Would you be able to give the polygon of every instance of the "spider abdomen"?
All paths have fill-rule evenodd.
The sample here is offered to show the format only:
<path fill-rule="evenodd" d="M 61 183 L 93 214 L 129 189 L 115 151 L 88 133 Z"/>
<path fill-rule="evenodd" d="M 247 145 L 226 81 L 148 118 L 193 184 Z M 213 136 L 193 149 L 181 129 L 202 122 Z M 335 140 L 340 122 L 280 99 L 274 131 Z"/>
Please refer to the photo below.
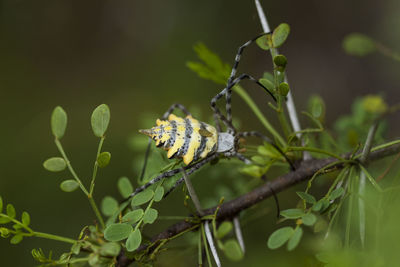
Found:
<path fill-rule="evenodd" d="M 186 165 L 190 164 L 192 161 L 207 157 L 207 155 L 214 153 L 217 149 L 218 135 L 217 131 L 213 126 L 197 120 L 190 116 L 183 118 L 170 114 L 167 120 L 161 120 L 157 119 L 155 127 L 147 130 L 140 130 L 139 132 L 149 136 L 156 141 L 156 146 L 164 149 L 168 151 L 167 156 L 168 158 L 177 157 L 181 157 Z"/>

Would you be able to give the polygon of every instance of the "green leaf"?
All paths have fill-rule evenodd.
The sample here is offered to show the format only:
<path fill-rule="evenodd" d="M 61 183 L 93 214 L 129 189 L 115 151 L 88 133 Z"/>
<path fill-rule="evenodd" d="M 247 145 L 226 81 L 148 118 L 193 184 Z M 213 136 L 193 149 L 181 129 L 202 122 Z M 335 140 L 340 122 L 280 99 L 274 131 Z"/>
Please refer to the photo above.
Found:
<path fill-rule="evenodd" d="M 121 246 L 117 243 L 113 242 L 109 242 L 104 244 L 103 244 L 100 249 L 100 254 L 103 256 L 118 256 L 119 253 L 121 249 Z"/>
<path fill-rule="evenodd" d="M 8 229 L 4 227 L 0 227 L 0 236 L 3 238 L 8 238 L 10 234 L 9 229 Z"/>
<path fill-rule="evenodd" d="M 145 212 L 145 213 L 143 217 L 143 222 L 147 224 L 151 224 L 157 219 L 158 215 L 158 211 L 156 209 L 150 208 Z"/>
<path fill-rule="evenodd" d="M 374 40 L 367 36 L 363 34 L 359 33 L 351 33 L 344 38 L 343 43 L 343 48 L 345 52 L 351 55 L 361 57 L 369 54 L 375 51 L 376 50 L 376 46 Z"/>
<path fill-rule="evenodd" d="M 164 195 L 164 190 L 163 186 L 160 185 L 160 186 L 156 188 L 154 195 L 154 201 L 157 202 L 161 201 Z"/>
<path fill-rule="evenodd" d="M 91 118 L 91 125 L 95 136 L 99 137 L 103 137 L 108 127 L 110 119 L 110 112 L 109 107 L 105 104 L 100 104 L 93 112 Z"/>
<path fill-rule="evenodd" d="M 117 212 L 119 208 L 118 201 L 113 198 L 109 196 L 107 196 L 103 198 L 101 205 L 101 210 L 103 214 L 107 216 L 111 216 L 116 212 Z"/>
<path fill-rule="evenodd" d="M 67 123 L 67 115 L 63 108 L 59 106 L 57 106 L 53 111 L 51 117 L 51 129 L 53 134 L 57 139 L 61 139 L 64 135 L 66 129 Z"/>
<path fill-rule="evenodd" d="M 64 159 L 60 157 L 54 157 L 47 159 L 43 164 L 44 168 L 49 171 L 53 172 L 57 172 L 61 171 L 65 169 L 67 165 Z"/>
<path fill-rule="evenodd" d="M 284 82 L 282 82 L 281 84 L 280 82 L 279 89 L 279 93 L 283 96 L 287 96 L 288 93 L 290 89 L 288 83 Z"/>
<path fill-rule="evenodd" d="M 10 222 L 11 220 L 8 218 L 4 217 L 0 217 L 0 224 L 5 224 Z"/>
<path fill-rule="evenodd" d="M 144 191 L 139 193 L 132 198 L 132 202 L 131 203 L 132 207 L 140 206 L 141 205 L 145 203 L 146 203 L 152 199 L 154 194 L 153 190 L 149 189 L 147 189 Z"/>
<path fill-rule="evenodd" d="M 187 67 L 196 73 L 202 78 L 213 81 L 218 84 L 225 84 L 230 74 L 231 68 L 228 64 L 224 63 L 217 54 L 214 53 L 210 50 L 202 43 L 197 43 L 194 47 L 195 52 L 199 58 L 205 64 L 198 62 L 188 62 Z"/>
<path fill-rule="evenodd" d="M 299 197 L 307 202 L 307 203 L 314 204 L 316 203 L 316 201 L 315 197 L 307 193 L 303 192 L 296 192 Z"/>
<path fill-rule="evenodd" d="M 288 251 L 291 251 L 295 249 L 299 243 L 301 239 L 303 232 L 302 228 L 300 227 L 298 227 L 294 232 L 290 239 L 289 240 L 287 244 L 287 247 Z"/>
<path fill-rule="evenodd" d="M 280 216 L 281 215 L 286 218 L 293 219 L 299 218 L 303 216 L 305 214 L 303 210 L 299 209 L 288 209 L 280 212 Z"/>
<path fill-rule="evenodd" d="M 98 266 L 99 260 L 100 260 L 100 256 L 96 253 L 92 253 L 89 255 L 88 264 L 91 266 Z"/>
<path fill-rule="evenodd" d="M 126 245 L 127 251 L 131 252 L 135 250 L 140 246 L 142 238 L 141 233 L 139 229 L 137 229 L 130 233 L 130 234 L 126 242 Z"/>
<path fill-rule="evenodd" d="M 22 214 L 22 218 L 21 220 L 23 225 L 28 226 L 30 223 L 30 215 L 26 212 L 24 211 Z"/>
<path fill-rule="evenodd" d="M 261 78 L 260 80 L 259 78 L 259 82 L 270 91 L 273 92 L 275 91 L 275 86 L 270 80 L 265 78 Z"/>
<path fill-rule="evenodd" d="M 337 198 L 341 197 L 344 193 L 344 189 L 341 187 L 339 187 L 337 188 L 331 192 L 329 196 L 329 200 L 335 200 Z"/>
<path fill-rule="evenodd" d="M 287 64 L 287 58 L 283 55 L 279 54 L 281 55 L 276 55 L 273 60 L 275 64 L 276 65 L 280 67 L 285 67 Z"/>
<path fill-rule="evenodd" d="M 102 168 L 106 167 L 109 163 L 111 158 L 111 154 L 108 152 L 103 152 L 101 153 L 100 153 L 97 159 L 97 163 L 100 168 Z"/>
<path fill-rule="evenodd" d="M 133 230 L 131 225 L 123 223 L 123 224 L 117 223 L 119 224 L 114 223 L 116 224 L 112 224 L 107 227 L 104 232 L 104 238 L 109 241 L 120 241 L 128 237 L 132 231 Z"/>
<path fill-rule="evenodd" d="M 71 252 L 76 255 L 78 255 L 79 254 L 81 249 L 82 243 L 79 242 L 75 242 L 71 247 Z"/>
<path fill-rule="evenodd" d="M 315 221 L 316 223 L 317 218 L 314 214 L 310 213 L 307 214 L 302 217 L 302 221 L 304 225 L 310 226 L 314 225 Z"/>
<path fill-rule="evenodd" d="M 288 24 L 284 23 L 282 23 L 276 28 L 275 29 L 272 34 L 272 43 L 274 48 L 277 48 L 281 46 L 286 40 L 290 32 L 290 27 Z"/>
<path fill-rule="evenodd" d="M 323 120 L 325 116 L 325 103 L 321 97 L 317 95 L 312 95 L 309 100 L 308 103 L 308 109 L 312 116 L 317 119 L 319 120 Z"/>
<path fill-rule="evenodd" d="M 269 36 L 265 35 L 264 35 L 260 37 L 256 40 L 256 44 L 262 49 L 265 50 L 269 50 L 271 48 L 270 44 L 271 46 L 269 39 L 268 41 Z"/>
<path fill-rule="evenodd" d="M 133 187 L 130 181 L 127 177 L 120 177 L 118 181 L 117 186 L 120 193 L 123 198 L 128 198 L 133 192 Z"/>
<path fill-rule="evenodd" d="M 72 192 L 76 190 L 79 186 L 79 185 L 76 181 L 71 179 L 72 180 L 67 180 L 63 181 L 60 185 L 60 189 L 65 192 Z"/>
<path fill-rule="evenodd" d="M 3 201 L 1 195 L 0 197 L 0 213 L 2 213 L 3 207 Z"/>
<path fill-rule="evenodd" d="M 293 235 L 294 231 L 292 227 L 285 227 L 281 228 L 272 233 L 268 240 L 268 242 L 267 244 L 270 249 L 276 249 L 280 247 L 285 244 L 292 235 Z"/>
<path fill-rule="evenodd" d="M 229 221 L 225 221 L 218 227 L 217 232 L 217 238 L 220 239 L 221 239 L 228 234 L 232 230 L 233 226 L 231 222 Z"/>
<path fill-rule="evenodd" d="M 313 207 L 312 205 L 312 210 L 316 212 L 320 211 L 323 205 L 322 201 L 320 199 L 318 202 L 314 203 Z"/>
<path fill-rule="evenodd" d="M 234 239 L 228 239 L 224 244 L 224 252 L 227 257 L 228 258 L 233 261 L 239 261 L 244 258 L 244 254 L 240 247 L 240 246 L 236 240 Z"/>
<path fill-rule="evenodd" d="M 16 212 L 14 206 L 11 204 L 7 204 L 6 211 L 7 215 L 12 218 L 15 218 L 16 216 Z"/>
<path fill-rule="evenodd" d="M 17 234 L 11 238 L 10 243 L 12 244 L 16 244 L 20 243 L 23 239 L 23 238 L 22 234 Z"/>
<path fill-rule="evenodd" d="M 138 209 L 131 211 L 125 214 L 122 218 L 122 222 L 126 222 L 132 224 L 133 224 L 137 222 L 143 217 L 144 213 L 143 209 Z"/>

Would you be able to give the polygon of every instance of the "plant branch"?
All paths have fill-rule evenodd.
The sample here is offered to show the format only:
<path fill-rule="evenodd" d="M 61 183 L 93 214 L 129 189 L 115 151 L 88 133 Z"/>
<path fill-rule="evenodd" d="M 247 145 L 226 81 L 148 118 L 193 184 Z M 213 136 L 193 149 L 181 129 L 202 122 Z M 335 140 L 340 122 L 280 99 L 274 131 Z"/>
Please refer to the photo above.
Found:
<path fill-rule="evenodd" d="M 270 197 L 274 194 L 285 190 L 299 183 L 310 179 L 318 170 L 339 160 L 335 158 L 327 158 L 325 159 L 314 159 L 301 162 L 297 169 L 294 171 L 281 176 L 256 188 L 252 191 L 230 201 L 226 202 L 219 206 L 219 210 L 216 216 L 216 221 L 223 221 L 227 219 L 231 219 L 242 211 L 260 202 L 265 199 Z M 167 229 L 151 238 L 152 248 L 154 244 L 166 239 L 170 239 L 175 236 L 194 227 L 195 223 L 188 220 L 183 220 L 167 228 Z M 371 153 L 369 154 L 368 161 L 375 161 L 396 154 L 400 152 L 400 145 L 398 141 L 394 141 L 387 144 L 384 144 L 371 149 Z M 133 259 L 128 259 L 126 255 L 122 252 L 118 258 L 118 262 L 116 266 L 121 267 L 125 267 L 132 263 Z M 203 211 L 207 215 L 212 215 L 218 207 L 216 206 Z M 143 245 L 137 249 L 141 251 L 148 249 L 148 245 Z M 337 164 L 334 168 L 339 169 L 344 168 L 344 164 Z M 351 154 L 350 152 L 343 157 L 348 158 Z"/>

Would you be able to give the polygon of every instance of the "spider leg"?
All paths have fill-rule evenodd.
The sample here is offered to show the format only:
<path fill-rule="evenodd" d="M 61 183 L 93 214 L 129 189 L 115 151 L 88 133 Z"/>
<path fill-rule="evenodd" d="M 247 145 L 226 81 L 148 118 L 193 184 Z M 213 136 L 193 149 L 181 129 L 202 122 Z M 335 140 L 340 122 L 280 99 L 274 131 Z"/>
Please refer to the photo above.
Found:
<path fill-rule="evenodd" d="M 251 161 L 241 154 L 235 151 L 228 151 L 230 152 L 226 152 L 225 151 L 224 156 L 228 158 L 236 157 L 240 160 L 244 162 L 246 164 L 251 164 Z"/>
<path fill-rule="evenodd" d="M 223 89 L 222 91 L 212 98 L 211 103 L 211 107 L 218 118 L 225 124 L 229 131 L 235 133 L 236 131 L 233 125 L 232 126 L 231 105 L 231 101 L 232 87 L 236 85 L 241 81 L 245 79 L 249 79 L 249 80 L 254 82 L 270 94 L 270 95 L 276 102 L 276 99 L 272 92 L 271 92 L 256 79 L 253 77 L 247 74 L 242 74 L 234 80 Z M 224 116 L 219 109 L 216 104 L 218 100 L 224 96 L 225 94 L 226 98 L 226 107 L 227 117 Z"/>
<path fill-rule="evenodd" d="M 228 86 L 234 81 L 237 71 L 241 56 L 245 48 L 252 44 L 253 43 L 259 38 L 270 33 L 263 33 L 246 42 L 238 48 L 238 49 L 237 53 L 235 57 L 235 61 L 229 78 L 228 77 L 227 86 Z M 226 108 L 227 116 L 227 120 L 231 122 L 231 113 L 230 108 L 231 96 L 231 92 L 229 89 L 226 94 L 226 102 L 227 106 Z M 228 102 L 229 104 L 229 109 L 228 106 Z"/>
<path fill-rule="evenodd" d="M 186 171 L 186 175 L 190 175 L 191 174 L 203 166 L 207 163 L 211 161 L 219 156 L 219 153 L 215 153 L 203 159 L 192 165 L 189 165 L 190 168 L 185 169 Z M 173 191 L 183 182 L 184 182 L 184 177 L 180 177 L 175 183 L 164 195 L 164 199 L 165 198 Z"/>
<path fill-rule="evenodd" d="M 236 138 L 237 139 L 241 137 L 247 137 L 252 136 L 261 138 L 263 140 L 268 143 L 272 146 L 283 156 L 290 166 L 292 171 L 296 169 L 291 161 L 285 154 L 277 145 L 273 143 L 271 139 L 264 135 L 256 131 L 250 131 L 248 132 L 241 132 L 237 133 Z"/>
<path fill-rule="evenodd" d="M 177 103 L 171 105 L 169 109 L 166 111 L 162 117 L 162 120 L 166 120 L 171 113 L 176 109 L 178 109 L 182 111 L 186 116 L 191 116 L 191 114 L 186 108 L 186 107 L 181 104 Z"/>

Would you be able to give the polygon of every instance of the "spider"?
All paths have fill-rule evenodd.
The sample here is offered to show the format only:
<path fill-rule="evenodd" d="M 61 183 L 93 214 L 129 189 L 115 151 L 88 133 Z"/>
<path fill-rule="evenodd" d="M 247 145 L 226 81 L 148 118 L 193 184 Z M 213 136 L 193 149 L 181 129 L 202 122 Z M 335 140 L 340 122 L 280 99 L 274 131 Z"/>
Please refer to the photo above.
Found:
<path fill-rule="evenodd" d="M 131 197 L 141 192 L 150 186 L 165 178 L 173 176 L 181 172 L 185 172 L 188 176 L 206 164 L 222 156 L 226 158 L 231 158 L 235 157 L 247 164 L 251 164 L 251 161 L 238 152 L 240 139 L 252 136 L 257 137 L 270 144 L 282 155 L 293 170 L 294 166 L 282 150 L 276 145 L 267 136 L 255 131 L 238 132 L 232 123 L 231 106 L 231 102 L 232 88 L 242 80 L 247 79 L 255 83 L 262 88 L 276 101 L 275 96 L 264 86 L 259 81 L 247 74 L 242 74 L 236 77 L 237 70 L 243 50 L 259 38 L 270 33 L 263 33 L 245 43 L 239 47 L 231 73 L 226 86 L 222 91 L 212 98 L 211 103 L 211 107 L 214 113 L 215 127 L 203 122 L 194 119 L 189 111 L 182 104 L 173 104 L 164 114 L 161 118 L 156 120 L 156 126 L 150 129 L 142 130 L 138 131 L 150 137 L 149 146 L 152 138 L 156 142 L 156 146 L 167 150 L 167 157 L 172 158 L 176 157 L 181 158 L 186 166 L 167 171 L 160 174 L 142 186 L 137 188 L 131 195 Z M 226 118 L 222 113 L 217 106 L 217 101 L 223 97 L 224 95 L 226 99 Z M 185 180 L 182 176 L 169 191 L 163 196 L 165 197 Z M 186 116 L 185 118 L 178 117 L 172 113 L 176 109 L 180 109 Z M 221 131 L 220 121 L 225 125 L 227 131 Z M 143 177 L 146 161 L 142 173 Z"/>

